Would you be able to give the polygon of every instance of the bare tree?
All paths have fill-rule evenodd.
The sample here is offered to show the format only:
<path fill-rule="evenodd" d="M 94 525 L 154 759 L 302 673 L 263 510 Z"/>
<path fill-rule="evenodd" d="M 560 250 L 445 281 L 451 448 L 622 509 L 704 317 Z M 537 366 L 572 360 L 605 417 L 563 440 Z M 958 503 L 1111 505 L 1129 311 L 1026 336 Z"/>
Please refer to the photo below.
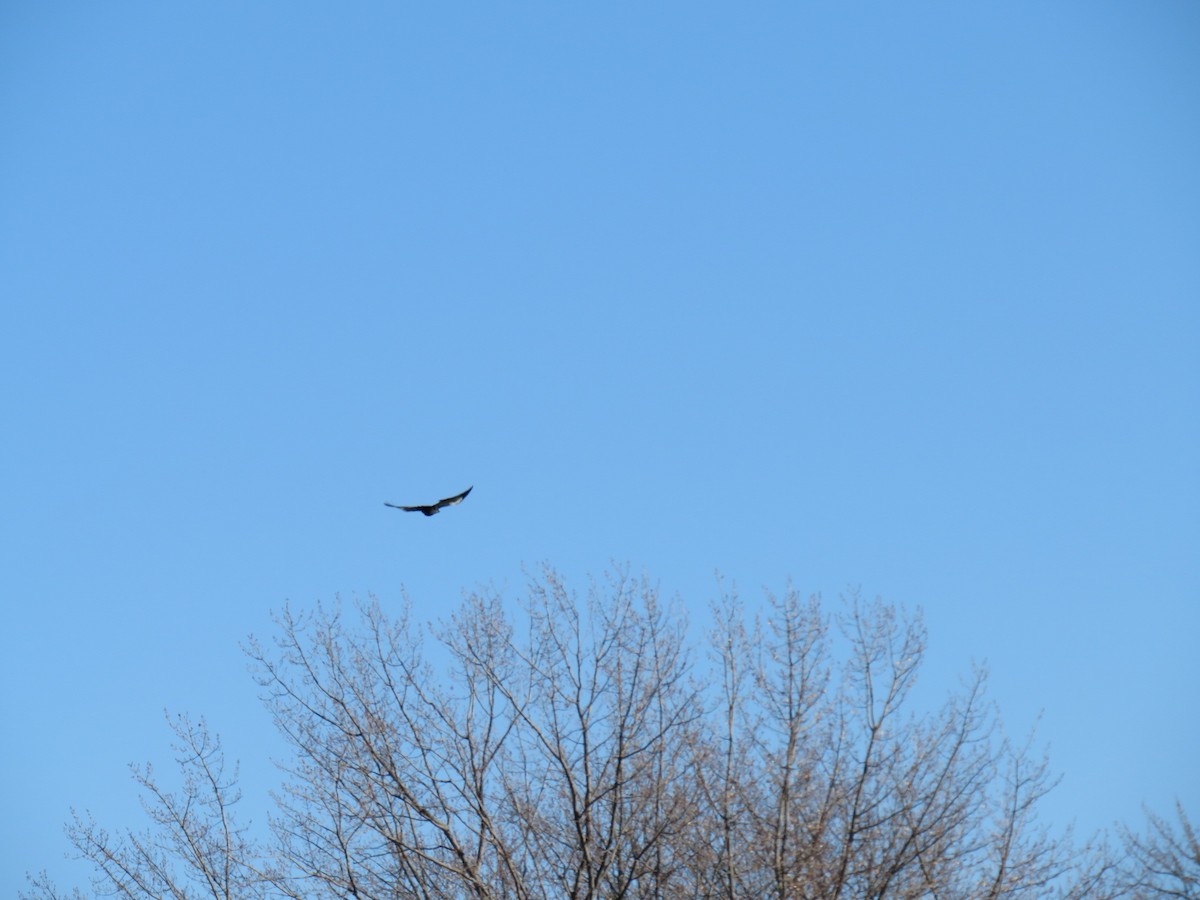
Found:
<path fill-rule="evenodd" d="M 473 594 L 440 625 L 413 625 L 407 607 L 392 617 L 374 600 L 358 605 L 348 622 L 341 605 L 300 615 L 285 607 L 273 645 L 248 644 L 268 710 L 292 748 L 267 849 L 252 842 L 232 814 L 240 795 L 205 724 L 176 721 L 183 791 L 163 790 L 149 768 L 136 770 L 152 825 L 147 835 L 114 838 L 89 820 L 74 819 L 67 833 L 78 852 L 96 865 L 96 891 L 124 897 L 551 898 L 977 898 L 1138 896 L 1099 848 L 1090 868 L 1075 867 L 1069 837 L 1056 837 L 1036 823 L 1037 803 L 1053 785 L 1045 759 L 1004 740 L 978 670 L 938 711 L 913 710 L 912 693 L 927 639 L 920 618 L 852 595 L 834 618 L 790 588 L 752 617 L 732 591 L 715 603 L 707 642 L 695 648 L 678 604 L 664 604 L 652 584 L 619 573 L 577 598 L 549 568 L 532 582 L 519 610 L 492 593 Z M 1195 859 L 1195 838 L 1181 812 L 1183 839 L 1159 826 L 1146 844 L 1131 838 L 1130 856 L 1144 871 L 1164 860 Z M 41 876 L 29 897 L 63 897 Z"/>
<path fill-rule="evenodd" d="M 278 659 L 252 646 L 276 721 L 298 752 L 278 824 L 293 891 L 304 896 L 557 897 L 621 896 L 670 870 L 672 844 L 667 839 L 694 814 L 685 785 L 701 709 L 687 683 L 683 624 L 671 624 L 650 588 L 619 580 L 605 596 L 594 590 L 581 609 L 552 572 L 532 590 L 526 612 L 527 638 L 518 642 L 497 598 L 472 597 L 437 635 L 451 663 L 445 679 L 437 678 L 405 616 L 393 623 L 374 602 L 363 609 L 365 629 L 359 634 L 345 630 L 337 613 L 300 621 L 284 612 Z"/>
<path fill-rule="evenodd" d="M 236 785 L 236 771 L 228 776 L 219 738 L 209 731 L 203 718 L 196 723 L 182 715 L 168 722 L 176 736 L 176 762 L 183 774 L 181 791 L 175 792 L 163 788 L 150 765 L 130 768 L 143 793 L 142 805 L 152 825 L 144 834 L 127 833 L 114 836 L 91 819 L 74 813 L 65 831 L 79 854 L 95 865 L 95 892 L 129 898 L 170 897 L 256 898 L 269 895 L 272 876 L 259 849 L 236 818 L 235 807 L 242 797 Z M 68 895 L 59 892 L 43 874 L 31 882 L 37 898 L 83 897 L 77 889 Z"/>
<path fill-rule="evenodd" d="M 1051 786 L 1045 761 L 1030 759 L 1026 748 L 1016 752 L 996 734 L 996 711 L 984 701 L 982 670 L 939 711 L 922 717 L 902 716 L 924 652 L 926 637 L 919 618 L 905 619 L 894 608 L 851 597 L 836 628 L 849 650 L 837 665 L 831 646 L 831 624 L 815 598 L 804 599 L 790 589 L 783 598 L 772 598 L 765 626 L 750 636 L 736 625 L 744 619 L 734 596 L 718 609 L 722 736 L 726 746 L 723 767 L 711 777 L 720 789 L 707 792 L 721 799 L 713 817 L 724 848 L 743 848 L 722 859 L 724 897 L 987 897 L 1040 896 L 1071 867 L 1065 846 L 1037 828 L 1032 816 L 1036 803 Z M 738 673 L 752 660 L 751 684 Z"/>
<path fill-rule="evenodd" d="M 1123 840 L 1126 858 L 1119 877 L 1120 883 L 1130 896 L 1143 896 L 1185 898 L 1189 900 L 1200 898 L 1200 839 L 1182 805 L 1177 800 L 1176 807 L 1178 830 L 1167 820 L 1147 810 L 1148 830 L 1145 835 L 1138 835 L 1125 826 L 1123 830 Z"/>

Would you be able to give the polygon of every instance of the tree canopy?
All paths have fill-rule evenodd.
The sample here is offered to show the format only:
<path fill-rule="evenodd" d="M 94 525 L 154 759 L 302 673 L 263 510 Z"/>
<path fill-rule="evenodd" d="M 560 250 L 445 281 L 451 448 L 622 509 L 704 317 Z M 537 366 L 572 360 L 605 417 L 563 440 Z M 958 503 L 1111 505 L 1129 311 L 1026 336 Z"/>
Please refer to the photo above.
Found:
<path fill-rule="evenodd" d="M 267 836 L 247 829 L 219 739 L 202 719 L 175 719 L 180 786 L 167 788 L 149 767 L 135 769 L 150 820 L 147 830 L 113 835 L 87 817 L 76 817 L 66 828 L 73 847 L 95 866 L 94 890 L 119 897 L 310 898 L 958 898 L 1200 896 L 1200 846 L 1181 807 L 1180 830 L 1154 816 L 1147 837 L 1126 830 L 1120 852 L 1097 841 L 1077 847 L 1069 833 L 1055 834 L 1037 821 L 1038 802 L 1054 784 L 1046 758 L 1003 736 L 979 669 L 936 710 L 917 709 L 911 694 L 927 644 L 921 617 L 891 605 L 851 595 L 831 610 L 789 588 L 753 616 L 733 591 L 715 601 L 703 637 L 694 638 L 678 604 L 663 602 L 652 583 L 618 573 L 577 596 L 552 569 L 531 581 L 519 607 L 490 592 L 473 593 L 443 622 L 414 622 L 410 605 L 390 614 L 377 600 L 301 613 L 284 608 L 272 643 L 247 643 L 266 706 L 293 750 Z M 28 898 L 67 897 L 42 875 L 32 880 Z"/>

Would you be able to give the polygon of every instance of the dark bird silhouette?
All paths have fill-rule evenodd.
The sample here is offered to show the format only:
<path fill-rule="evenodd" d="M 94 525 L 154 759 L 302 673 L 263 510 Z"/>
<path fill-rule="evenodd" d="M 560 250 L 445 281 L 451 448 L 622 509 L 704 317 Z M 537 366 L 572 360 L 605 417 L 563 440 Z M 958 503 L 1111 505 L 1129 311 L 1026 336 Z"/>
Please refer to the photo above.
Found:
<path fill-rule="evenodd" d="M 404 506 L 386 502 L 385 506 L 410 512 L 420 512 L 427 516 L 432 516 L 436 514 L 443 508 L 461 503 L 473 489 L 473 485 L 460 494 L 440 500 L 435 503 L 428 505 Z"/>

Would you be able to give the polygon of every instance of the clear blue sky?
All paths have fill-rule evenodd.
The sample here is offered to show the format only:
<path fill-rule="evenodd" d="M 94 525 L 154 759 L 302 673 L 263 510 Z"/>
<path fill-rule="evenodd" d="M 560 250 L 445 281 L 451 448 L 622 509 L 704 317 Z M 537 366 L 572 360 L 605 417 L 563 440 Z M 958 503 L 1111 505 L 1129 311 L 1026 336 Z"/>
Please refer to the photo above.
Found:
<path fill-rule="evenodd" d="M 270 636 L 268 609 L 375 592 L 391 604 L 406 585 L 421 616 L 436 617 L 476 585 L 522 586 L 522 568 L 548 559 L 577 583 L 616 560 L 646 571 L 703 617 L 718 568 L 748 596 L 786 584 L 834 598 L 849 585 L 925 611 L 932 646 L 923 685 L 938 696 L 976 661 L 987 661 L 1006 725 L 1019 739 L 1036 720 L 1063 781 L 1043 812 L 1088 831 L 1180 800 L 1200 813 L 1200 464 L 1200 4 L 1029 1 L 1006 3 L 616 4 L 4 3 L 0 13 L 0 324 L 3 591 L 0 892 L 11 895 L 39 867 L 75 881 L 60 828 L 73 805 L 114 826 L 139 822 L 128 761 L 171 763 L 162 709 L 206 715 L 244 768 L 248 812 L 263 820 L 277 745 L 238 646 L 248 633 Z M 428 521 L 381 505 L 432 499 L 475 484 L 465 505 Z"/>

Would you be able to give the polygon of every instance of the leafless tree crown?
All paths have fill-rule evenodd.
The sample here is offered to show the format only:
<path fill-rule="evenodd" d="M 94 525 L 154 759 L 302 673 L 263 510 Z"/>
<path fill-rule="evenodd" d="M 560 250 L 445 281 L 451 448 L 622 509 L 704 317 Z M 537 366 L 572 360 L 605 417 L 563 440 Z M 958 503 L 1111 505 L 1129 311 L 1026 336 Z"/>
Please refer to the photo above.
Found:
<path fill-rule="evenodd" d="M 1077 858 L 1067 836 L 1052 836 L 1034 818 L 1038 801 L 1053 785 L 1045 760 L 999 735 L 980 670 L 935 713 L 913 711 L 910 695 L 926 647 L 921 618 L 852 596 L 831 621 L 818 601 L 789 590 L 752 618 L 732 591 L 713 604 L 707 639 L 694 645 L 677 604 L 664 604 L 651 584 L 618 575 L 578 599 L 551 569 L 532 582 L 521 610 L 508 610 L 496 594 L 474 594 L 439 627 L 415 627 L 406 608 L 392 617 L 375 600 L 356 606 L 349 624 L 341 607 L 298 615 L 284 608 L 274 646 L 249 645 L 267 706 L 293 750 L 268 840 L 253 841 L 235 816 L 239 795 L 217 740 L 202 721 L 175 720 L 182 789 L 166 791 L 149 768 L 134 770 L 146 797 L 149 831 L 115 836 L 78 815 L 67 827 L 72 845 L 95 866 L 97 892 L 131 898 L 755 898 L 957 898 L 1197 896 L 1200 848 L 1181 808 L 1182 835 L 1157 818 L 1147 839 L 1128 834 L 1122 859 L 1101 849 Z M 44 876 L 33 879 L 31 897 L 63 897 Z"/>

